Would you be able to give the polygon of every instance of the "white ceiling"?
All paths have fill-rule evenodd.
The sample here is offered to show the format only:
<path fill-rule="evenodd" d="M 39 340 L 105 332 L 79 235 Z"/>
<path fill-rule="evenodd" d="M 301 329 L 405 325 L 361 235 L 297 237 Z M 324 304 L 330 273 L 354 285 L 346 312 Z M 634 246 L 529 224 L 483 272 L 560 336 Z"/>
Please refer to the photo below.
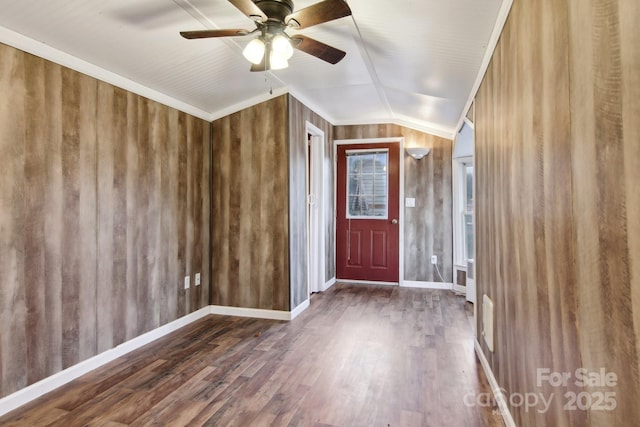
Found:
<path fill-rule="evenodd" d="M 254 24 L 226 0 L 0 0 L 0 41 L 42 56 L 209 120 L 217 118 L 269 97 L 271 88 L 274 95 L 289 92 L 335 124 L 395 122 L 451 138 L 460 126 L 469 101 L 476 89 L 500 30 L 507 0 L 348 0 L 353 16 L 306 29 L 300 33 L 346 51 L 347 57 L 334 66 L 297 50 L 288 69 L 266 73 L 251 73 L 241 51 L 251 37 L 187 40 L 179 36 L 179 31 L 212 28 L 254 28 Z M 314 4 L 317 0 L 294 0 L 296 10 Z"/>

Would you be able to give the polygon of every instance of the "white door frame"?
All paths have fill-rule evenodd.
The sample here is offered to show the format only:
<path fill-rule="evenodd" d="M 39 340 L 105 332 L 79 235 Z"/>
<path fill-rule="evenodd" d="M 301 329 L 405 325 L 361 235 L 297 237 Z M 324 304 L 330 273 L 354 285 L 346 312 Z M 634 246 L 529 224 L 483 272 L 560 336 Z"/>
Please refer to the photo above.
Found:
<path fill-rule="evenodd" d="M 398 285 L 403 287 L 404 279 L 404 220 L 405 216 L 404 199 L 404 183 L 405 179 L 404 172 L 404 137 L 392 137 L 388 138 L 350 139 L 334 140 L 334 162 L 333 166 L 334 182 L 334 216 L 337 224 L 337 149 L 338 145 L 374 144 L 391 143 L 398 143 L 399 147 L 399 158 L 400 162 L 399 169 L 399 260 Z M 381 282 L 366 282 L 374 284 L 392 284 Z M 336 257 L 337 264 L 337 249 L 334 245 L 334 253 Z M 334 239 L 337 246 L 337 235 Z M 360 284 L 365 282 L 358 281 Z"/>
<path fill-rule="evenodd" d="M 309 153 L 309 146 L 305 143 L 306 173 L 306 188 L 311 189 L 306 201 L 307 217 L 307 282 L 308 294 L 325 290 L 325 262 L 326 258 L 325 243 L 325 223 L 324 212 L 325 208 L 324 193 L 324 182 L 326 173 L 324 169 L 324 153 L 325 135 L 323 131 L 307 121 L 306 126 L 306 134 L 311 136 L 311 153 Z M 311 162 L 308 161 L 311 154 Z"/>

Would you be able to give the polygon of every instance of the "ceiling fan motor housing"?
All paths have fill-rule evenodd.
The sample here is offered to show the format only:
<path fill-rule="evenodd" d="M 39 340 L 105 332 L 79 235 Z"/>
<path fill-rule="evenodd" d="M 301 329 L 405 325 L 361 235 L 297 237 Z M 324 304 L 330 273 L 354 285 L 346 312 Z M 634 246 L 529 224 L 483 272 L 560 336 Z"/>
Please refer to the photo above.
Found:
<path fill-rule="evenodd" d="M 269 20 L 272 20 L 284 23 L 285 18 L 289 15 L 292 14 L 294 6 L 292 0 L 253 0 L 256 5 L 262 10 Z"/>

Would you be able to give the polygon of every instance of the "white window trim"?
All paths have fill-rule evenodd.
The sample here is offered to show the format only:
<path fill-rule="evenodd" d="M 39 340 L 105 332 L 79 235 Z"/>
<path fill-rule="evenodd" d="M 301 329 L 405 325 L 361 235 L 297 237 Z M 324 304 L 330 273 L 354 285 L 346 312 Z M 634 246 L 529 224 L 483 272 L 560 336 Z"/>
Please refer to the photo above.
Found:
<path fill-rule="evenodd" d="M 453 159 L 453 209 L 454 253 L 454 266 L 466 271 L 467 263 L 464 254 L 465 249 L 464 234 L 465 192 L 465 165 L 469 164 L 473 165 L 473 157 L 464 157 Z"/>

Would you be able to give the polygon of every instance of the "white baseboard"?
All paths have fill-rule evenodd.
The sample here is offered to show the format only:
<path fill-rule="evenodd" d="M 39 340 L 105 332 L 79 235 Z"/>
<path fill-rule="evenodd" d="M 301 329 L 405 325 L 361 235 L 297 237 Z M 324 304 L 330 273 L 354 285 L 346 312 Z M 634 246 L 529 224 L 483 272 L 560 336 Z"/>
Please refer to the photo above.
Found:
<path fill-rule="evenodd" d="M 413 281 L 406 280 L 402 282 L 402 287 L 416 288 L 429 289 L 435 289 L 452 290 L 453 288 L 453 283 L 439 282 Z"/>
<path fill-rule="evenodd" d="M 340 279 L 336 279 L 337 281 L 341 283 L 356 284 L 379 285 L 386 286 L 398 286 L 398 282 L 393 282 L 371 281 L 362 280 Z"/>
<path fill-rule="evenodd" d="M 245 317 L 274 320 L 290 321 L 301 312 L 305 310 L 308 306 L 308 299 L 305 307 L 303 303 L 291 312 L 287 311 L 258 309 L 238 307 L 222 306 L 214 305 L 210 306 L 210 314 L 230 316 Z"/>
<path fill-rule="evenodd" d="M 122 356 L 183 327 L 210 314 L 210 307 L 208 306 L 197 311 L 130 340 L 115 347 L 48 377 L 5 397 L 0 400 L 0 416 L 5 414 L 50 392 Z"/>
<path fill-rule="evenodd" d="M 64 370 L 0 399 L 0 416 L 1 416 L 22 406 L 110 362 L 189 324 L 209 315 L 214 314 L 288 321 L 292 320 L 308 308 L 310 303 L 308 298 L 291 312 L 218 306 L 207 306 L 197 311 L 130 340 L 113 348 Z"/>
<path fill-rule="evenodd" d="M 325 291 L 332 287 L 337 281 L 335 277 L 334 277 L 328 281 L 324 284 L 323 291 Z"/>
<path fill-rule="evenodd" d="M 474 338 L 474 343 L 476 354 L 477 354 L 490 385 L 496 402 L 497 403 L 506 426 L 507 427 L 516 427 L 515 422 L 509 410 L 507 403 L 507 398 L 503 393 L 484 354 L 478 341 Z"/>
<path fill-rule="evenodd" d="M 310 300 L 308 299 L 304 301 L 290 312 L 290 316 L 289 320 L 293 320 L 294 319 L 303 312 L 310 306 Z"/>

